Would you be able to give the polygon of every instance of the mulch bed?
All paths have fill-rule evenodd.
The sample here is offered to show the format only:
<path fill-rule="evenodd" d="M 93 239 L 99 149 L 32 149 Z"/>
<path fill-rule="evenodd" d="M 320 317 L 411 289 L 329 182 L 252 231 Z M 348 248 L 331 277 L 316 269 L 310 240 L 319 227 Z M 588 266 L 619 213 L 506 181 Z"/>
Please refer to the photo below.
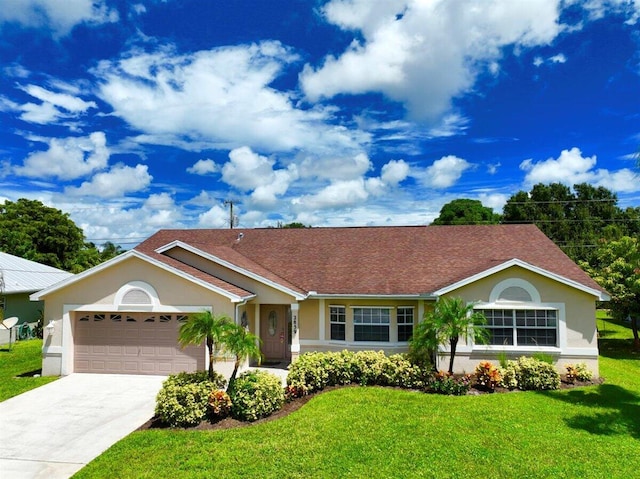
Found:
<path fill-rule="evenodd" d="M 328 387 L 323 390 L 285 403 L 280 410 L 267 417 L 251 422 L 237 420 L 229 417 L 216 422 L 202 421 L 199 425 L 188 428 L 174 428 L 172 429 L 193 430 L 223 430 L 248 426 L 276 420 L 286 416 L 299 409 L 316 395 L 343 387 L 355 387 L 353 386 L 334 386 Z M 590 381 L 583 382 L 577 381 L 569 384 L 562 375 L 561 379 L 560 390 L 573 389 L 579 387 L 598 385 L 604 383 L 604 378 L 600 378 Z M 493 391 L 488 391 L 482 388 L 472 387 L 466 395 L 494 394 L 523 392 L 517 389 L 511 390 L 504 388 L 497 388 Z M 152 429 L 171 429 L 171 427 L 165 424 L 156 416 L 155 416 L 138 428 L 138 431 Z"/>

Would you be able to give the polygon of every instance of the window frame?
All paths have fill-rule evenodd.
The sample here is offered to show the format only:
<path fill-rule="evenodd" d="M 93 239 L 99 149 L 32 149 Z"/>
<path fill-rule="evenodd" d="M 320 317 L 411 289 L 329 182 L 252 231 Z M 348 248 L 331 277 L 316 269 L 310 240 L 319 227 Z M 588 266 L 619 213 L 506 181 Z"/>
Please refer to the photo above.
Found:
<path fill-rule="evenodd" d="M 474 350 L 482 349 L 487 350 L 502 351 L 500 350 L 513 351 L 534 352 L 538 351 L 557 352 L 563 350 L 567 345 L 566 330 L 565 307 L 564 303 L 548 303 L 532 304 L 530 303 L 522 304 L 485 303 L 487 304 L 477 304 L 473 311 L 484 313 L 489 310 L 512 310 L 513 324 L 504 328 L 512 329 L 513 339 L 513 344 L 499 344 L 473 345 Z M 556 341 L 554 345 L 547 345 L 525 344 L 518 342 L 517 332 L 518 326 L 515 318 L 517 312 L 525 311 L 555 311 L 555 336 Z M 553 329 L 548 327 L 539 327 L 534 327 L 526 328 L 520 327 L 519 329 L 535 330 L 544 329 Z M 493 329 L 501 329 L 500 325 Z"/>
<path fill-rule="evenodd" d="M 331 341 L 346 341 L 346 306 L 342 305 L 329 305 L 329 337 Z M 334 326 L 337 333 L 341 330 L 341 334 L 342 338 L 334 337 Z"/>
<path fill-rule="evenodd" d="M 352 306 L 353 324 L 353 341 L 356 343 L 391 343 L 391 311 L 395 308 L 392 306 Z M 380 317 L 380 321 L 373 321 L 373 311 L 386 311 L 386 318 Z M 371 313 L 368 318 L 363 314 L 363 318 L 358 318 L 358 311 L 367 311 Z"/>
<path fill-rule="evenodd" d="M 410 340 L 412 336 L 415 323 L 415 308 L 412 306 L 398 306 L 396 309 L 396 325 L 397 341 L 399 342 L 406 343 Z M 402 335 L 406 335 L 406 331 L 401 335 L 401 328 L 407 329 L 410 325 L 410 333 L 406 339 L 401 339 Z M 412 312 L 411 313 L 410 322 L 408 321 L 406 316 L 404 312 L 408 311 Z M 401 317 L 403 320 L 401 323 Z M 401 316 L 401 311 L 403 313 Z"/>

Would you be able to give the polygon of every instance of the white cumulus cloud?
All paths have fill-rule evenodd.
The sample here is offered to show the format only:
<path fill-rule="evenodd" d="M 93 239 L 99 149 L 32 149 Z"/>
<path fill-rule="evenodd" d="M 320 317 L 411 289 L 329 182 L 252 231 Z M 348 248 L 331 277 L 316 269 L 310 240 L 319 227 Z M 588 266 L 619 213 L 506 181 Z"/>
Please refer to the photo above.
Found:
<path fill-rule="evenodd" d="M 220 170 L 219 166 L 211 159 L 199 159 L 195 164 L 190 167 L 188 167 L 186 171 L 189 173 L 203 176 L 211 174 L 216 173 Z"/>
<path fill-rule="evenodd" d="M 323 152 L 359 149 L 361 143 L 368 140 L 368 135 L 329 124 L 334 110 L 320 106 L 303 110 L 296 107 L 298 99 L 295 93 L 277 90 L 269 85 L 288 67 L 299 58 L 281 43 L 265 41 L 257 44 L 229 46 L 182 55 L 177 54 L 169 47 L 152 52 L 131 51 L 118 61 L 102 61 L 93 71 L 100 84 L 99 96 L 112 106 L 115 114 L 143 133 L 138 140 L 158 144 L 177 145 L 181 147 L 231 149 L 249 145 L 257 150 L 268 152 L 301 150 Z"/>
<path fill-rule="evenodd" d="M 70 187 L 65 188 L 65 193 L 74 196 L 84 196 L 106 198 L 116 198 L 134 192 L 138 192 L 146 189 L 150 184 L 153 177 L 148 172 L 148 166 L 139 164 L 134 167 L 119 164 L 112 167 L 109 171 L 96 174 L 90 181 L 83 182 L 79 187 Z"/>
<path fill-rule="evenodd" d="M 507 46 L 527 48 L 550 44 L 564 28 L 559 21 L 561 0 L 532 0 L 525 2 L 515 2 L 511 0 L 461 1 L 439 0 L 428 1 L 418 0 L 393 1 L 389 0 L 332 0 L 323 7 L 322 11 L 327 21 L 345 30 L 354 30 L 361 33 L 362 40 L 356 40 L 339 56 L 327 56 L 320 66 L 306 65 L 300 76 L 301 84 L 308 98 L 312 101 L 341 94 L 360 94 L 370 92 L 379 92 L 407 106 L 410 116 L 421 120 L 436 121 L 450 110 L 452 99 L 471 90 L 479 73 L 483 71 L 498 72 L 503 48 Z"/>
<path fill-rule="evenodd" d="M 98 170 L 106 168 L 110 155 L 106 142 L 106 135 L 102 132 L 95 132 L 86 137 L 51 138 L 45 140 L 49 148 L 45 151 L 37 151 L 30 154 L 24 161 L 23 166 L 15 167 L 14 172 L 19 175 L 35 178 L 49 178 L 54 177 L 65 180 L 79 178 Z"/>
<path fill-rule="evenodd" d="M 432 162 L 434 163 L 425 169 L 414 167 L 411 171 L 411 176 L 415 177 L 424 185 L 430 188 L 439 189 L 445 189 L 454 185 L 461 177 L 464 172 L 474 166 L 467 161 L 454 155 L 449 155 Z"/>
<path fill-rule="evenodd" d="M 98 24 L 114 22 L 118 21 L 118 15 L 116 10 L 108 7 L 104 0 L 3 0 L 0 10 L 0 25 L 5 22 L 17 23 L 30 28 L 36 28 L 45 27 L 51 30 L 54 37 L 64 37 L 77 25 L 82 23 L 89 24 Z"/>
<path fill-rule="evenodd" d="M 635 172 L 626 168 L 611 172 L 605 169 L 596 169 L 597 156 L 584 156 L 579 148 L 574 147 L 569 150 L 563 150 L 557 158 L 550 158 L 537 162 L 532 159 L 527 159 L 520 164 L 520 169 L 526 172 L 525 185 L 529 187 L 538 183 L 548 184 L 556 182 L 570 186 L 581 183 L 589 183 L 596 186 L 602 186 L 615 192 L 631 192 L 640 191 L 640 183 Z"/>
<path fill-rule="evenodd" d="M 255 153 L 248 147 L 243 147 L 232 150 L 229 154 L 229 161 L 222 166 L 222 180 L 228 184 L 242 191 L 252 191 L 251 200 L 264 206 L 273 205 L 277 197 L 286 193 L 291 182 L 298 178 L 297 168 L 294 163 L 285 169 L 274 169 L 275 160 Z"/>

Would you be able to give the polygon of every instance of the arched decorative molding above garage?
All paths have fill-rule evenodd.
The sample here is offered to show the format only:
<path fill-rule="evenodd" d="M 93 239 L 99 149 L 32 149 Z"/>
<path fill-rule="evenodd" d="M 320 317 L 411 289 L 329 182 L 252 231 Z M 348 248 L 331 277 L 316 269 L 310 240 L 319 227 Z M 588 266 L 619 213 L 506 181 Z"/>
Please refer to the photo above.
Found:
<path fill-rule="evenodd" d="M 114 304 L 118 310 L 130 310 L 151 311 L 156 307 L 160 305 L 159 297 L 154 287 L 147 283 L 142 281 L 131 281 L 121 287 L 115 295 Z"/>

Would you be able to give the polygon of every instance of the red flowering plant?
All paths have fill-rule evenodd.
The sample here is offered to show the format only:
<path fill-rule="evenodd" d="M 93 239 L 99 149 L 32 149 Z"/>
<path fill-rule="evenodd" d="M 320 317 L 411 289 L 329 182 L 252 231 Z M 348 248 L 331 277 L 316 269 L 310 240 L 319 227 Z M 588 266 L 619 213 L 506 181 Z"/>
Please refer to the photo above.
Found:
<path fill-rule="evenodd" d="M 488 361 L 481 361 L 476 367 L 475 371 L 476 385 L 489 391 L 494 391 L 497 386 L 501 383 L 502 377 L 499 369 L 490 362 Z"/>

